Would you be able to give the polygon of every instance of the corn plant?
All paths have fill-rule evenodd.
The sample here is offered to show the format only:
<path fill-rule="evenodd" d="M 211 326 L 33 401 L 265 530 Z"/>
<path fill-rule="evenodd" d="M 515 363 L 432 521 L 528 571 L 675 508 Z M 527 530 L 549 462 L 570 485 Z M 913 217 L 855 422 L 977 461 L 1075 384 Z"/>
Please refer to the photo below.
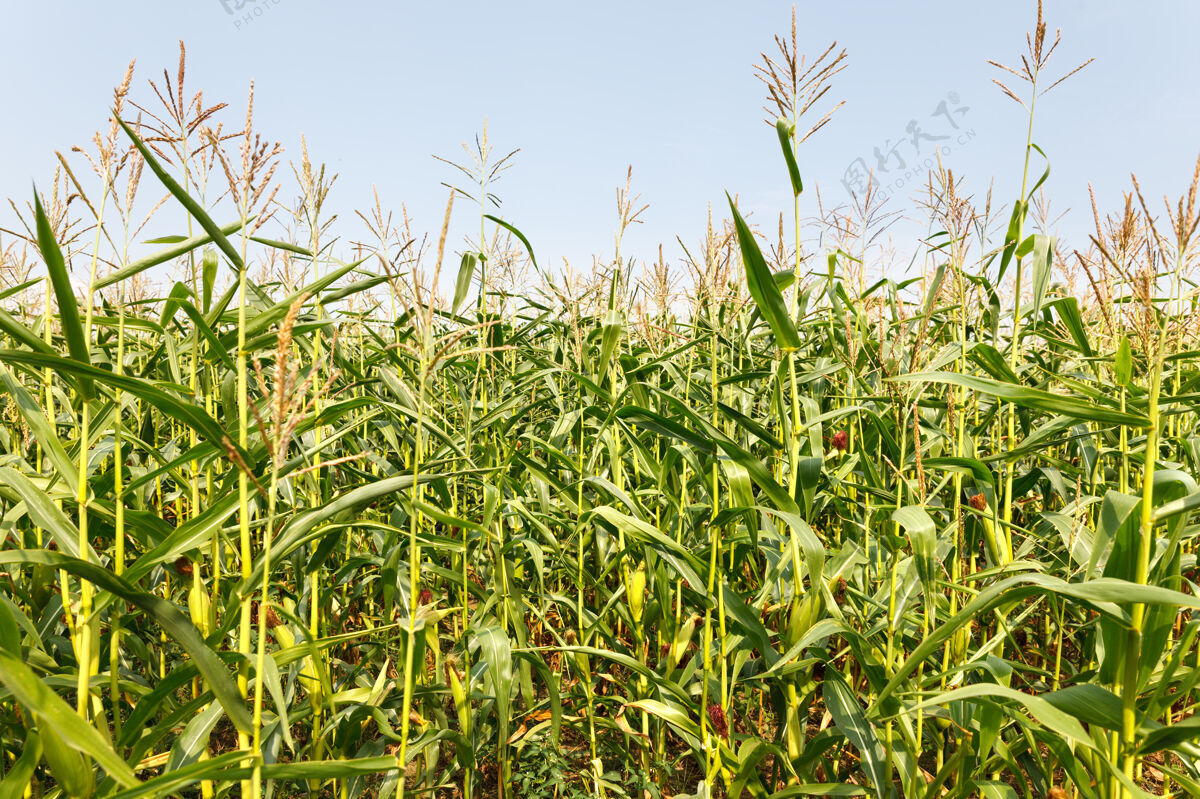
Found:
<path fill-rule="evenodd" d="M 185 56 L 144 103 L 131 98 L 132 65 L 114 94 L 112 117 L 87 149 L 59 157 L 55 177 L 17 211 L 0 252 L 0 537 L 0 797 L 317 796 L 622 796 L 1123 797 L 1200 795 L 1196 514 L 1200 507 L 1200 372 L 1195 368 L 1198 162 L 1181 197 L 1158 208 L 1135 181 L 1110 215 L 1093 199 L 1095 230 L 1086 247 L 1066 252 L 1041 213 L 1049 172 L 1036 141 L 1035 102 L 1059 81 L 1047 71 L 1055 48 L 1040 9 L 1019 69 L 995 65 L 1029 86 L 1025 94 L 997 81 L 1028 115 L 1019 194 L 1008 208 L 969 195 L 964 178 L 939 165 L 925 188 L 930 227 L 908 276 L 884 262 L 878 240 L 893 218 L 872 192 L 847 209 L 824 209 L 802 179 L 839 104 L 826 98 L 847 57 L 833 45 L 812 61 L 801 55 L 797 21 L 758 68 L 792 214 L 773 237 L 740 209 L 734 187 L 677 266 L 662 255 L 644 264 L 621 245 L 644 209 L 628 175 L 618 194 L 614 250 L 586 272 L 543 265 L 493 193 L 513 154 L 495 160 L 485 130 L 432 238 L 375 202 L 348 222 L 328 210 L 333 178 L 304 151 L 285 179 L 280 147 L 254 130 L 252 91 L 244 122 L 185 87 Z M 450 220 L 477 203 L 479 236 L 455 254 Z"/>

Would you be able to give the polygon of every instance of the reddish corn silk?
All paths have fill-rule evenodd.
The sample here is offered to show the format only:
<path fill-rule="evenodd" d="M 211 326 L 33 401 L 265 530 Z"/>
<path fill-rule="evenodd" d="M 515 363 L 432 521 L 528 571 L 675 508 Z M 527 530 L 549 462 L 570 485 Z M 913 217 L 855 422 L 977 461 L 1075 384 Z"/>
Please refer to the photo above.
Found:
<path fill-rule="evenodd" d="M 728 738 L 728 727 L 725 714 L 723 708 L 718 704 L 710 704 L 707 709 L 709 718 L 714 730 L 720 738 Z"/>
<path fill-rule="evenodd" d="M 833 448 L 840 452 L 845 451 L 848 447 L 848 433 L 844 430 L 835 431 L 831 441 Z"/>
<path fill-rule="evenodd" d="M 987 501 L 985 496 L 982 493 L 971 496 L 969 503 L 971 507 L 978 511 L 984 511 L 987 507 Z"/>
<path fill-rule="evenodd" d="M 431 603 L 433 600 L 433 595 L 430 589 L 426 588 L 422 588 L 419 594 L 419 604 L 423 605 Z"/>

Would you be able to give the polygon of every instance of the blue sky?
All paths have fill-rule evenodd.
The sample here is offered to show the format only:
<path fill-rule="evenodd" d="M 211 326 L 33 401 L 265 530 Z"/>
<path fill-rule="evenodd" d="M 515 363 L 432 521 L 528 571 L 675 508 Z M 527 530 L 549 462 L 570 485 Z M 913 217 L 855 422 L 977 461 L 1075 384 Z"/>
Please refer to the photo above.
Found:
<path fill-rule="evenodd" d="M 453 173 L 430 155 L 457 156 L 486 118 L 496 150 L 522 149 L 497 188 L 503 215 L 531 238 L 541 262 L 587 264 L 592 254 L 612 253 L 616 189 L 632 164 L 635 188 L 651 206 L 627 239 L 626 252 L 651 257 L 660 241 L 677 257 L 676 234 L 692 242 L 702 231 L 708 202 L 718 209 L 727 189 L 764 223 L 790 206 L 788 182 L 773 130 L 762 122 L 763 89 L 751 67 L 789 25 L 791 3 L 749 0 L 737 3 L 693 2 L 509 3 L 313 2 L 309 0 L 227 0 L 247 7 L 231 16 L 219 0 L 9 3 L 0 57 L 7 114 L 0 131 L 0 193 L 25 200 L 31 178 L 48 185 L 56 151 L 82 142 L 103 125 L 111 93 L 131 57 L 138 60 L 133 96 L 148 99 L 147 79 L 175 66 L 179 38 L 188 44 L 188 85 L 233 106 L 229 124 L 239 121 L 250 79 L 256 82 L 257 127 L 299 158 L 299 134 L 306 133 L 311 154 L 340 175 L 331 201 L 342 216 L 341 234 L 350 240 L 363 233 L 351 210 L 369 205 L 373 183 L 387 206 L 406 204 L 418 227 L 437 230 Z M 1035 2 L 850 2 L 797 2 L 801 50 L 817 54 L 836 39 L 850 54 L 830 96 L 847 101 L 831 125 L 804 145 L 800 158 L 807 212 L 815 208 L 814 183 L 830 205 L 848 199 L 840 179 L 853 160 L 907 138 L 906 125 L 915 118 L 931 134 L 954 133 L 932 112 L 953 91 L 967 111 L 956 118 L 974 134 L 945 160 L 980 195 L 995 176 L 997 201 L 1010 202 L 1019 186 L 1026 112 L 992 85 L 987 58 L 1016 63 L 1035 14 Z M 1200 4 L 1188 1 L 1048 0 L 1045 11 L 1050 30 L 1065 29 L 1049 72 L 1058 74 L 1093 55 L 1096 62 L 1040 102 L 1034 138 L 1051 160 L 1050 194 L 1058 211 L 1073 209 L 1059 231 L 1079 247 L 1090 226 L 1086 184 L 1093 182 L 1103 206 L 1114 210 L 1134 171 L 1148 196 L 1177 195 L 1187 185 L 1200 145 L 1200 94 L 1193 86 L 1200 62 L 1194 40 L 1200 21 Z M 471 231 L 477 218 L 465 204 L 457 207 L 455 233 Z M 898 191 L 890 208 L 904 211 L 923 178 Z"/>

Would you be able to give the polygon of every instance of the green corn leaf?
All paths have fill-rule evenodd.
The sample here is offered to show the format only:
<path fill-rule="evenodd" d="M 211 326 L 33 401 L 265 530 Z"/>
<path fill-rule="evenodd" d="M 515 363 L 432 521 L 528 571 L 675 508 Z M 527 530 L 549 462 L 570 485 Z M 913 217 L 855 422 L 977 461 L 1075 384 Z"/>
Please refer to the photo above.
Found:
<path fill-rule="evenodd" d="M 800 173 L 792 143 L 792 136 L 796 127 L 786 119 L 782 117 L 777 120 L 776 127 L 777 133 L 787 166 L 794 196 L 798 197 L 804 191 Z"/>
<path fill-rule="evenodd" d="M 451 308 L 452 313 L 457 313 L 462 306 L 470 289 L 479 261 L 478 256 L 472 252 L 464 252 L 456 279 L 454 299 Z"/>
<path fill-rule="evenodd" d="M 727 195 L 737 234 L 747 281 L 747 286 L 761 314 L 771 328 L 780 348 L 786 352 L 798 350 L 801 344 L 795 325 L 789 314 L 781 292 L 774 280 L 753 234 L 738 210 L 731 197 Z"/>
<path fill-rule="evenodd" d="M 212 236 L 207 232 L 178 241 L 171 246 L 152 254 L 136 260 L 96 280 L 95 288 L 99 290 L 126 280 L 155 266 L 170 262 L 213 241 Z M 202 258 L 203 278 L 208 292 L 208 301 L 211 301 L 211 285 L 209 273 L 214 280 L 217 262 L 213 252 L 211 259 L 207 251 Z M 238 221 L 219 228 L 222 235 L 228 236 L 237 232 L 243 225 Z"/>
<path fill-rule="evenodd" d="M 512 655 L 510 641 L 504 630 L 498 627 L 493 626 L 476 631 L 475 636 L 483 662 L 487 665 L 489 678 L 496 704 L 496 713 L 500 726 L 502 739 L 506 740 L 510 716 L 510 695 L 513 682 Z"/>
<path fill-rule="evenodd" d="M 1094 749 L 1093 741 L 1076 717 L 1062 708 L 1063 703 L 1053 703 L 1044 698 L 994 683 L 979 683 L 949 691 L 940 695 L 936 699 L 917 705 L 914 710 L 936 704 L 945 704 L 966 699 L 980 699 L 1009 701 L 1025 707 L 1035 721 L 1075 746 Z"/>
<path fill-rule="evenodd" d="M 171 772 L 197 762 L 207 748 L 211 732 L 223 714 L 223 707 L 218 703 L 214 703 L 191 719 L 172 747 L 165 770 Z"/>
<path fill-rule="evenodd" d="M 193 199 L 163 167 L 150 149 L 134 131 L 122 120 L 114 112 L 113 116 L 132 142 L 154 174 L 167 189 L 187 210 L 196 220 L 226 257 L 236 272 L 240 272 L 244 267 L 241 257 L 236 248 L 231 244 L 223 230 L 215 223 L 199 203 Z"/>
<path fill-rule="evenodd" d="M 20 755 L 15 762 L 10 765 L 3 779 L 0 783 L 0 799 L 23 799 L 30 786 L 43 750 L 40 737 L 37 732 L 28 731 L 25 735 Z"/>
<path fill-rule="evenodd" d="M 90 364 L 90 343 L 85 339 L 74 291 L 64 258 L 38 194 L 35 189 L 34 200 L 38 247 L 46 264 L 53 287 L 61 325 L 71 358 L 85 367 Z M 78 383 L 81 396 L 85 401 L 91 399 L 93 395 L 91 378 L 80 377 Z"/>
<path fill-rule="evenodd" d="M 95 774 L 90 759 L 60 736 L 54 723 L 35 711 L 33 715 L 36 721 L 41 740 L 44 757 L 56 782 L 70 799 L 87 799 L 93 796 L 95 791 Z"/>
<path fill-rule="evenodd" d="M 236 767 L 248 759 L 249 751 L 238 750 L 167 771 L 159 776 L 149 779 L 135 787 L 112 794 L 111 799 L 155 799 L 162 797 L 180 795 L 182 789 L 206 780 L 222 783 L 235 781 L 241 777 L 230 773 L 230 769 Z"/>
<path fill-rule="evenodd" d="M 23 473 L 8 467 L 0 467 L 0 484 L 7 488 L 24 503 L 26 512 L 33 523 L 47 533 L 61 550 L 76 557 L 80 555 L 78 529 L 54 500 Z M 94 562 L 98 560 L 98 556 L 89 546 L 88 558 Z"/>
<path fill-rule="evenodd" d="M 6 333 L 16 341 L 35 351 L 50 354 L 57 354 L 54 349 L 17 320 L 4 309 L 0 309 L 0 331 Z"/>
<path fill-rule="evenodd" d="M 945 372 L 928 372 L 897 376 L 888 379 L 897 382 L 929 382 L 956 385 L 981 393 L 993 396 L 1020 406 L 1079 419 L 1132 427 L 1145 427 L 1149 422 L 1148 417 L 1131 411 L 1123 411 L 1074 397 L 1057 394 L 997 380 L 970 375 Z"/>
<path fill-rule="evenodd" d="M 891 777 L 886 768 L 884 749 L 874 729 L 854 695 L 838 672 L 829 670 L 823 684 L 823 698 L 835 724 L 857 750 L 874 785 L 876 795 L 880 797 L 893 796 Z"/>
<path fill-rule="evenodd" d="M 252 721 L 237 686 L 219 657 L 208 645 L 192 622 L 172 603 L 139 590 L 101 566 L 59 553 L 42 550 L 18 550 L 14 551 L 0 551 L 0 563 L 14 563 L 43 564 L 58 568 L 84 579 L 132 604 L 153 618 L 187 653 L 206 680 L 232 722 L 239 730 L 251 731 Z"/>
<path fill-rule="evenodd" d="M 530 257 L 530 261 L 536 270 L 540 271 L 537 264 L 532 246 L 527 238 L 517 228 L 501 219 L 492 215 L 485 215 L 485 218 L 493 222 L 516 236 L 520 242 L 524 245 Z"/>
<path fill-rule="evenodd" d="M 34 398 L 9 369 L 0 364 L 0 379 L 16 407 L 58 474 L 72 493 L 78 493 L 78 470 L 76 465 L 67 453 L 58 437 L 56 430 L 50 423 Z"/>
<path fill-rule="evenodd" d="M 129 787 L 139 782 L 133 772 L 121 757 L 116 754 L 96 729 L 81 719 L 59 696 L 49 689 L 19 657 L 7 651 L 0 650 L 0 680 L 17 701 L 31 710 L 45 724 L 39 724 L 44 746 L 46 729 L 50 729 L 70 749 L 91 758 L 122 786 Z M 73 772 L 83 766 L 71 766 Z"/>
<path fill-rule="evenodd" d="M 1030 309 L 1030 315 L 1036 318 L 1042 308 L 1054 264 L 1055 244 L 1055 238 L 1044 234 L 1036 234 L 1032 237 L 1033 241 L 1032 251 L 1033 255 L 1033 303 Z"/>
<path fill-rule="evenodd" d="M 1122 335 L 1118 347 L 1114 361 L 1114 371 L 1117 385 L 1128 389 L 1132 382 L 1132 354 L 1130 341 L 1128 335 Z"/>
<path fill-rule="evenodd" d="M 82 380 L 96 381 L 115 389 L 119 389 L 146 401 L 164 413 L 198 432 L 202 438 L 219 445 L 225 444 L 238 450 L 234 440 L 208 413 L 193 403 L 182 399 L 142 379 L 126 375 L 120 375 L 92 366 L 56 356 L 16 350 L 0 350 L 0 360 L 25 364 L 41 368 L 49 368 L 77 375 Z M 240 453 L 244 460 L 248 460 L 245 453 Z"/>

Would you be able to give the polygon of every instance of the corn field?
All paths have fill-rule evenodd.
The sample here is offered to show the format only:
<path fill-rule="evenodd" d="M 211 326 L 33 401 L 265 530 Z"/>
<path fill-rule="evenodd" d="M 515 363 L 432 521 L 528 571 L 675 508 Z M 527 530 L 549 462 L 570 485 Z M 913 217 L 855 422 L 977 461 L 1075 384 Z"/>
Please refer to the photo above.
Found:
<path fill-rule="evenodd" d="M 1040 10 L 1019 67 L 997 73 L 1029 122 L 1020 194 L 1007 203 L 967 192 L 964 179 L 939 166 L 922 194 L 929 229 L 907 278 L 882 265 L 881 241 L 892 217 L 872 194 L 831 210 L 804 189 L 803 163 L 821 156 L 811 133 L 836 120 L 826 95 L 846 57 L 833 46 L 811 61 L 798 55 L 795 24 L 758 68 L 792 206 L 760 224 L 731 196 L 677 263 L 622 255 L 621 238 L 643 209 L 629 182 L 618 194 L 615 253 L 587 273 L 549 267 L 492 198 L 508 160 L 479 138 L 450 193 L 440 236 L 423 236 L 378 203 L 346 220 L 327 210 L 333 178 L 307 154 L 285 167 L 280 147 L 254 130 L 252 92 L 244 121 L 185 87 L 184 58 L 138 99 L 130 70 L 113 95 L 111 119 L 86 148 L 58 157 L 57 171 L 0 235 L 3 287 L 0 315 L 0 799 L 72 797 L 694 797 L 1200 797 L 1200 624 L 1196 561 L 1200 484 L 1197 164 L 1178 199 L 1145 198 L 1135 179 L 1079 249 L 1061 246 L 1043 213 L 1049 157 L 1036 146 L 1035 100 L 1062 78 Z M 478 239 L 447 242 L 451 216 L 478 215 Z"/>

